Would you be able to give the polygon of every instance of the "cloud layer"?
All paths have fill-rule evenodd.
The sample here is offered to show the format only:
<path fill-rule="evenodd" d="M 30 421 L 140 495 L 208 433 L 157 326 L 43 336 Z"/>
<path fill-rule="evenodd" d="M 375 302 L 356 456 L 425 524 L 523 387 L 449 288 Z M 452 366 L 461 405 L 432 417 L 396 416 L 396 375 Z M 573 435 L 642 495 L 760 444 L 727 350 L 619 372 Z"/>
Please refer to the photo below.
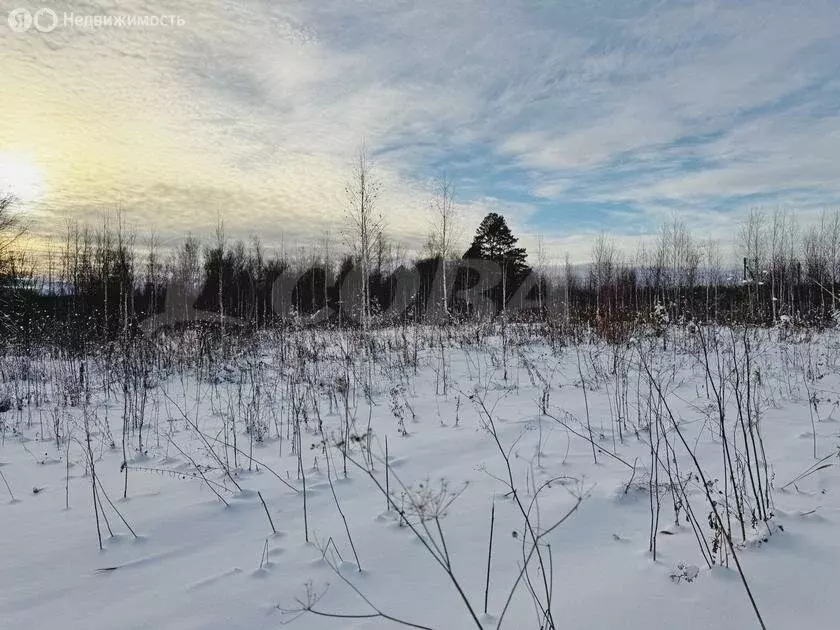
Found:
<path fill-rule="evenodd" d="M 189 231 L 210 234 L 220 212 L 231 235 L 259 234 L 268 244 L 316 241 L 328 230 L 340 239 L 346 182 L 354 152 L 364 137 L 383 184 L 382 208 L 393 236 L 416 248 L 424 239 L 432 180 L 445 171 L 456 183 L 466 237 L 487 207 L 499 207 L 530 244 L 540 233 L 551 246 L 585 260 L 588 234 L 605 229 L 628 242 L 655 231 L 662 219 L 677 213 L 698 229 L 725 238 L 749 206 L 786 207 L 808 213 L 840 202 L 836 165 L 840 156 L 840 5 L 835 1 L 696 2 L 505 0 L 399 0 L 57 1 L 44 3 L 60 16 L 55 32 L 15 34 L 0 21 L 0 80 L 0 153 L 24 156 L 44 173 L 45 195 L 32 209 L 36 230 L 53 232 L 66 217 L 93 220 L 119 204 L 138 233 L 154 229 L 165 241 Z M 63 14 L 81 15 L 179 15 L 184 26 L 80 29 L 63 25 Z M 42 5 L 12 2 L 34 11 Z"/>

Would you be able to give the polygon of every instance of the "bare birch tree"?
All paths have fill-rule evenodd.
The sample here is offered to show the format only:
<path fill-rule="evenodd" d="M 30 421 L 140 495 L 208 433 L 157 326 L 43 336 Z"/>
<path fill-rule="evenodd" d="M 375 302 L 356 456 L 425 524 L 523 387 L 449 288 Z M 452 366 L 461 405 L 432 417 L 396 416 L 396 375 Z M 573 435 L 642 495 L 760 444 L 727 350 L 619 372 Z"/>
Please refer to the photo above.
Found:
<path fill-rule="evenodd" d="M 538 236 L 536 255 L 538 280 L 538 305 L 540 314 L 543 315 L 543 297 L 544 279 L 546 271 L 546 253 L 544 241 L 544 237 L 541 235 Z"/>
<path fill-rule="evenodd" d="M 377 209 L 377 203 L 381 190 L 381 184 L 373 172 L 369 163 L 366 146 L 363 142 L 358 151 L 355 161 L 352 178 L 345 189 L 347 199 L 346 214 L 349 225 L 349 241 L 359 264 L 361 275 L 361 309 L 360 316 L 363 329 L 367 329 L 369 325 L 370 309 L 370 290 L 369 281 L 371 270 L 371 262 L 376 245 L 383 229 L 384 219 Z"/>
<path fill-rule="evenodd" d="M 767 232 L 765 224 L 766 218 L 760 210 L 752 209 L 741 226 L 738 247 L 743 258 L 744 266 L 744 281 L 747 286 L 752 283 L 753 289 L 751 298 L 753 315 L 757 314 L 759 306 L 758 300 L 760 287 L 763 283 L 763 272 L 765 265 Z"/>
<path fill-rule="evenodd" d="M 830 281 L 831 285 L 830 290 L 832 305 L 832 310 L 837 310 L 836 290 L 836 286 L 838 278 L 838 266 L 840 263 L 840 211 L 834 210 L 831 212 L 823 211 L 821 219 L 821 233 L 824 239 L 825 253 L 829 266 Z"/>
<path fill-rule="evenodd" d="M 442 278 L 442 301 L 443 313 L 448 314 L 447 275 L 447 263 L 454 253 L 455 241 L 457 237 L 457 213 L 454 202 L 454 185 L 444 174 L 436 183 L 434 198 L 430 202 L 430 210 L 432 226 L 428 238 L 427 246 L 431 255 L 440 259 Z"/>
<path fill-rule="evenodd" d="M 13 212 L 13 207 L 17 199 L 12 195 L 6 195 L 0 194 L 0 263 L 7 253 L 7 250 L 16 239 L 23 233 L 18 218 Z"/>
<path fill-rule="evenodd" d="M 704 250 L 703 259 L 705 262 L 705 276 L 704 281 L 706 297 L 706 322 L 710 321 L 712 311 L 711 304 L 714 304 L 714 318 L 717 319 L 718 315 L 718 289 L 725 282 L 725 277 L 723 271 L 723 262 L 719 242 L 713 238 L 709 237 L 704 244 Z"/>
<path fill-rule="evenodd" d="M 592 284 L 595 292 L 596 302 L 596 314 L 601 315 L 602 302 L 601 295 L 611 287 L 615 276 L 616 248 L 613 240 L 605 232 L 601 232 L 595 239 L 592 250 L 592 265 L 590 269 Z M 607 311 L 611 313 L 611 303 L 607 294 Z"/>

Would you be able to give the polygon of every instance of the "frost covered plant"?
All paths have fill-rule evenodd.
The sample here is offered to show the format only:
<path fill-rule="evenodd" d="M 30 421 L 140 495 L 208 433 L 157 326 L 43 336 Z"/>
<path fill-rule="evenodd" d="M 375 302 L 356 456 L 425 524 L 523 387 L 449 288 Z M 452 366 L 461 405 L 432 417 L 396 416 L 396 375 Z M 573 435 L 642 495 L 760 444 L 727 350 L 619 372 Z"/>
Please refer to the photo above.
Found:
<path fill-rule="evenodd" d="M 464 491 L 468 487 L 468 482 L 464 482 L 457 490 L 450 490 L 449 484 L 446 479 L 440 479 L 436 485 L 431 484 L 428 479 L 413 486 L 406 487 L 401 493 L 406 515 L 415 517 L 421 521 L 436 520 L 444 518 L 448 510 L 454 502 Z"/>
<path fill-rule="evenodd" d="M 701 463 L 695 448 L 686 438 L 683 425 L 673 413 L 667 387 L 651 370 L 649 357 L 640 351 L 639 359 L 651 389 L 655 393 L 662 410 L 662 419 L 667 418 L 668 432 L 663 432 L 667 449 L 680 448 L 691 462 L 695 477 L 705 496 L 708 512 L 707 518 L 710 540 L 703 539 L 701 522 L 694 516 L 690 500 L 684 504 L 704 559 L 710 568 L 719 562 L 728 566 L 728 558 L 732 557 L 760 627 L 766 627 L 741 566 L 734 538 L 739 529 L 742 544 L 747 541 L 746 525 L 750 520 L 753 528 L 761 521 L 770 532 L 769 524 L 773 516 L 772 481 L 760 431 L 761 409 L 758 403 L 760 396 L 760 372 L 754 365 L 756 354 L 750 331 L 745 327 L 737 335 L 730 329 L 728 339 L 721 338 L 713 328 L 698 331 L 700 350 L 697 363 L 704 371 L 709 388 L 710 416 L 721 450 L 723 466 L 721 478 L 724 488 L 719 489 L 718 482 Z M 736 413 L 735 423 L 729 418 L 728 398 L 734 398 Z M 659 457 L 654 455 L 654 471 L 660 468 Z M 683 499 L 689 498 L 683 490 Z"/>
<path fill-rule="evenodd" d="M 666 342 L 665 335 L 670 323 L 670 317 L 666 308 L 661 302 L 657 302 L 654 307 L 651 313 L 651 321 L 652 331 L 655 336 L 663 338 L 663 350 L 665 347 Z"/>
<path fill-rule="evenodd" d="M 389 392 L 391 400 L 391 411 L 397 421 L 398 432 L 403 437 L 408 437 L 408 432 L 405 423 L 405 416 L 406 406 L 400 395 L 402 392 L 402 387 L 398 385 L 391 388 Z"/>
<path fill-rule="evenodd" d="M 6 391 L 0 390 L 0 413 L 6 413 L 12 409 L 12 397 L 10 393 Z"/>
<path fill-rule="evenodd" d="M 670 575 L 670 577 L 674 583 L 678 584 L 682 581 L 689 583 L 693 582 L 699 576 L 699 568 L 695 565 L 679 563 Z"/>

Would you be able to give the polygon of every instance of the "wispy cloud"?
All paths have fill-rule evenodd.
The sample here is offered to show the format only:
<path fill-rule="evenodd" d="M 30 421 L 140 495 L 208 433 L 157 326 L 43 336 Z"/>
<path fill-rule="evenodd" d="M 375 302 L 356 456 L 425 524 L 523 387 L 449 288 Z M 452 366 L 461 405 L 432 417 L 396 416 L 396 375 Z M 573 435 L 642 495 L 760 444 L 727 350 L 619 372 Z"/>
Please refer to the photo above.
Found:
<path fill-rule="evenodd" d="M 392 234 L 415 248 L 423 241 L 431 179 L 445 170 L 456 181 L 467 233 L 487 207 L 501 207 L 529 243 L 541 233 L 552 246 L 569 248 L 576 259 L 585 258 L 589 233 L 609 228 L 628 244 L 655 231 L 661 218 L 680 211 L 696 226 L 726 237 L 746 206 L 756 205 L 814 208 L 840 203 L 840 186 L 833 177 L 840 154 L 839 5 L 833 0 L 802 2 L 603 2 L 403 0 L 165 1 L 43 1 L 60 14 L 179 15 L 183 27 L 77 29 L 60 26 L 53 33 L 12 34 L 2 22 L 3 103 L 0 107 L 0 151 L 26 153 L 45 173 L 47 194 L 37 209 L 45 232 L 63 217 L 89 218 L 120 203 L 138 231 L 153 227 L 165 238 L 209 230 L 221 210 L 232 235 L 260 234 L 266 241 L 316 240 L 328 229 L 338 236 L 352 153 L 364 136 L 384 184 L 382 203 Z"/>

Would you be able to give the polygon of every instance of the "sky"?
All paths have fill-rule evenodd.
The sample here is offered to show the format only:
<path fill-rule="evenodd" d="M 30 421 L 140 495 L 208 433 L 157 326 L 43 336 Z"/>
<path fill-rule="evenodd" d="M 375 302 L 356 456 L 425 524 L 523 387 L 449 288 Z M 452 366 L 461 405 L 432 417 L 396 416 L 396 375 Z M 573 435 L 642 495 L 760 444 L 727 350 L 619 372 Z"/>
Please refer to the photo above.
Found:
<path fill-rule="evenodd" d="M 840 4 L 837 0 L 765 1 L 529 0 L 88 0 L 56 1 L 0 0 L 0 187 L 17 194 L 33 236 L 60 235 L 68 219 L 97 225 L 117 207 L 140 242 L 153 232 L 166 246 L 190 232 L 209 238 L 221 216 L 230 239 L 258 235 L 268 247 L 290 249 L 332 239 L 337 248 L 345 238 L 346 187 L 358 147 L 364 140 L 383 190 L 379 202 L 391 238 L 411 250 L 421 247 L 429 228 L 434 180 L 445 174 L 454 182 L 464 246 L 487 210 L 501 211 L 527 247 L 542 239 L 551 256 L 586 261 L 594 234 L 605 230 L 629 251 L 677 216 L 699 236 L 729 241 L 749 209 L 789 209 L 807 224 L 822 210 L 840 207 Z M 53 10 L 59 21 L 52 32 L 13 31 L 5 17 L 16 8 Z M 76 25 L 74 17 L 105 16 L 177 16 L 161 25 Z"/>

